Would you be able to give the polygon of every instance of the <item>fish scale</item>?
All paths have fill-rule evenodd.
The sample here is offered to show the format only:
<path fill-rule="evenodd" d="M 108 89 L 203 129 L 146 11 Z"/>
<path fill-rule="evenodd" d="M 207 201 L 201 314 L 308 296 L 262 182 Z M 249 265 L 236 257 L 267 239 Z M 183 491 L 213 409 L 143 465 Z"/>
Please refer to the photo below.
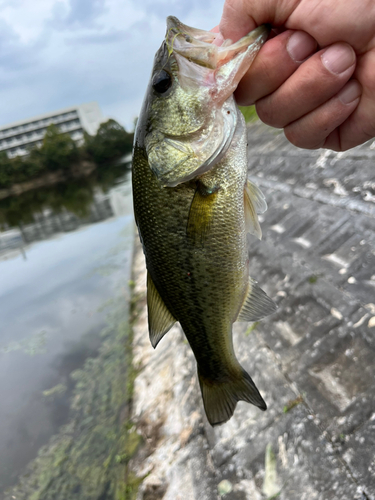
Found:
<path fill-rule="evenodd" d="M 198 374 L 207 418 L 212 425 L 220 424 L 231 418 L 238 400 L 249 401 L 264 410 L 266 406 L 254 383 L 238 362 L 233 349 L 232 325 L 235 320 L 257 320 L 275 309 L 274 304 L 249 276 L 247 232 L 260 233 L 256 212 L 266 204 L 259 190 L 247 182 L 247 149 L 246 126 L 233 98 L 233 81 L 241 76 L 254 58 L 253 45 L 258 49 L 265 39 L 266 29 L 261 29 L 234 45 L 232 60 L 226 45 L 223 65 L 215 68 L 200 67 L 199 54 L 194 43 L 194 61 L 185 62 L 195 30 L 184 25 L 174 18 L 169 18 L 166 39 L 156 55 L 152 76 L 137 126 L 133 156 L 133 189 L 134 211 L 145 255 L 148 274 L 148 305 L 150 338 L 154 348 L 175 322 L 179 321 L 197 361 Z M 207 43 L 201 43 L 203 52 L 210 46 L 211 53 L 220 61 L 220 50 Z M 216 84 L 213 72 L 229 82 L 222 89 Z M 172 32 L 176 54 L 167 49 Z M 207 81 L 213 82 L 213 90 L 205 87 Z M 207 40 L 216 36 L 207 31 Z M 184 34 L 181 44 L 177 43 L 180 34 Z M 206 36 L 199 31 L 200 40 Z M 237 57 L 238 67 L 232 64 Z M 202 53 L 202 62 L 208 59 Z M 248 57 L 248 65 L 242 63 Z M 177 111 L 189 107 L 186 112 Z M 178 50 L 184 53 L 178 57 Z"/>

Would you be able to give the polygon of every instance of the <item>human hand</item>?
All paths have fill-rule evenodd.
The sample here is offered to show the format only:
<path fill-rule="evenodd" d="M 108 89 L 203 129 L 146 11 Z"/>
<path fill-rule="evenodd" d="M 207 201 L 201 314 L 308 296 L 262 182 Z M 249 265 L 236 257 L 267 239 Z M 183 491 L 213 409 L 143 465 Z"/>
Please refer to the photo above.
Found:
<path fill-rule="evenodd" d="M 236 91 L 237 102 L 242 105 L 255 104 L 260 119 L 271 126 L 282 128 L 290 142 L 299 147 L 312 149 L 323 147 L 342 152 L 375 137 L 375 2 L 371 0 L 329 0 L 226 0 L 219 28 L 224 39 L 237 40 L 260 24 L 268 23 L 282 32 L 265 43 Z"/>

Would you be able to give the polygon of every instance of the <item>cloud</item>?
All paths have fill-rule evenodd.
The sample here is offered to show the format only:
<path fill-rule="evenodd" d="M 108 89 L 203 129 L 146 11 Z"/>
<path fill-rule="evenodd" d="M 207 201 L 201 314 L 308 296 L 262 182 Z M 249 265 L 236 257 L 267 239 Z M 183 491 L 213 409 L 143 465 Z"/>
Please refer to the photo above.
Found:
<path fill-rule="evenodd" d="M 79 45 L 106 44 L 110 44 L 119 42 L 123 42 L 129 39 L 129 34 L 123 31 L 117 31 L 106 33 L 91 34 L 79 35 L 73 38 L 70 38 L 66 40 L 67 45 Z"/>
<path fill-rule="evenodd" d="M 69 0 L 68 3 L 60 1 L 55 3 L 53 10 L 53 16 L 50 23 L 57 29 L 74 29 L 78 30 L 82 28 L 93 27 L 97 21 L 107 9 L 105 0 Z"/>
<path fill-rule="evenodd" d="M 166 17 L 170 15 L 175 16 L 185 23 L 187 16 L 195 13 L 209 11 L 216 7 L 220 3 L 214 0 L 207 0 L 203 2 L 200 0 L 191 0 L 183 2 L 180 0 L 161 0 L 157 1 L 149 0 L 132 0 L 133 4 L 141 8 L 146 12 L 148 16 L 153 15 L 165 22 Z M 201 24 L 197 27 L 202 27 L 202 22 L 204 22 L 204 16 L 202 16 Z M 221 10 L 219 7 L 219 15 L 221 14 Z M 214 26 L 210 25 L 209 29 Z"/>
<path fill-rule="evenodd" d="M 151 0 L 40 0 L 33 2 L 26 0 L 0 1 L 0 97 L 2 104 L 1 122 L 4 124 L 76 104 L 93 100 L 98 101 L 105 115 L 113 117 L 130 128 L 139 110 L 150 74 L 154 55 L 161 43 L 165 33 L 165 17 L 170 14 L 175 15 L 187 24 L 208 30 L 219 22 L 223 2 L 219 0 L 209 0 L 204 3 L 194 0 L 188 2 Z"/>

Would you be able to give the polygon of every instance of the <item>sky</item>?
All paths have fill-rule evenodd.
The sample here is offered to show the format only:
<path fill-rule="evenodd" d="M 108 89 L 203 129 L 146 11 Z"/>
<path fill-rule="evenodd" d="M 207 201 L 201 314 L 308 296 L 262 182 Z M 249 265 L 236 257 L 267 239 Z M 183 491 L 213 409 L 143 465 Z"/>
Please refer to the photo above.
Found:
<path fill-rule="evenodd" d="M 165 35 L 165 20 L 168 15 L 174 15 L 187 25 L 208 30 L 219 23 L 224 0 L 98 0 L 0 0 L 0 126 L 66 107 L 97 100 L 105 117 L 116 119 L 130 131 L 139 112 L 152 67 L 153 58 Z"/>

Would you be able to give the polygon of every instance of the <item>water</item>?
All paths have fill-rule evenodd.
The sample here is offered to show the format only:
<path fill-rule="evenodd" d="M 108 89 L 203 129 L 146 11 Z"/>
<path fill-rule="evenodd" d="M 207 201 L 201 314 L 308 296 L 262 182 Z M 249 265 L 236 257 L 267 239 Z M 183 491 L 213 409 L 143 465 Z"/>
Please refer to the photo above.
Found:
<path fill-rule="evenodd" d="M 97 172 L 90 178 L 25 193 L 21 196 L 0 200 L 0 225 L 4 231 L 0 233 L 0 493 L 16 482 L 28 463 L 68 419 L 74 382 L 70 374 L 81 366 L 89 356 L 95 357 L 102 342 L 101 335 L 112 300 L 121 293 L 126 303 L 134 229 L 130 182 L 130 177 L 122 166 Z"/>

